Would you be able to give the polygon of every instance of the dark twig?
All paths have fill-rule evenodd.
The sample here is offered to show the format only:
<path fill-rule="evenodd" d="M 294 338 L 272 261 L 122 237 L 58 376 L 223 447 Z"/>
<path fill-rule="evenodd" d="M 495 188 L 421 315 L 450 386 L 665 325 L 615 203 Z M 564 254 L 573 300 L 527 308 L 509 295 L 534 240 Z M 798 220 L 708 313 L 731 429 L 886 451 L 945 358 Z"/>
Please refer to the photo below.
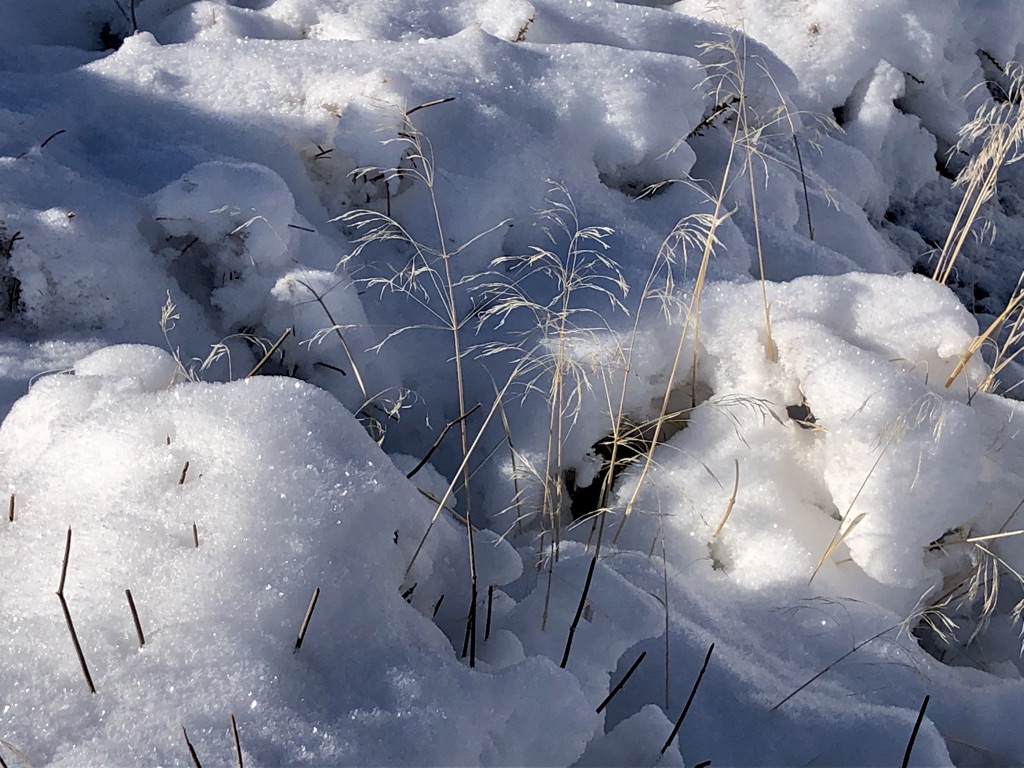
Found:
<path fill-rule="evenodd" d="M 596 713 L 601 713 L 614 697 L 623 687 L 639 666 L 646 656 L 647 651 L 643 651 L 634 662 L 625 674 L 596 709 Z"/>
<path fill-rule="evenodd" d="M 237 768 L 244 768 L 243 758 L 242 753 L 235 716 L 230 713 L 230 721 L 236 760 Z"/>
<path fill-rule="evenodd" d="M 293 653 L 297 653 L 301 647 L 312 615 L 320 593 L 320 588 L 316 587 L 313 593 L 300 628 L 294 648 Z"/>
<path fill-rule="evenodd" d="M 179 253 L 179 255 L 183 255 L 194 245 L 199 242 L 200 238 L 197 236 L 195 236 L 183 247 Z"/>
<path fill-rule="evenodd" d="M 476 630 L 477 608 L 477 584 L 474 579 L 471 583 L 471 604 L 468 617 L 462 652 L 462 658 L 469 656 L 469 664 L 471 668 L 475 667 L 476 651 Z"/>
<path fill-rule="evenodd" d="M 810 241 L 814 241 L 814 231 L 811 218 L 808 189 L 801 152 L 797 135 L 794 132 L 793 139 L 802 182 L 809 237 Z"/>
<path fill-rule="evenodd" d="M 369 401 L 370 399 L 358 368 L 347 342 L 324 299 L 322 295 L 318 293 L 306 282 L 299 280 L 297 282 L 309 291 L 323 310 L 331 325 L 331 330 L 333 330 L 337 337 L 354 374 L 364 401 Z"/>
<path fill-rule="evenodd" d="M 57 592 L 58 595 L 63 595 L 69 561 L 72 536 L 72 530 L 69 525 L 66 538 L 66 543 L 62 562 L 62 566 L 58 589 Z"/>
<path fill-rule="evenodd" d="M 447 97 L 438 99 L 421 104 L 406 111 L 404 116 L 407 118 L 419 110 L 454 101 L 456 97 Z"/>
<path fill-rule="evenodd" d="M 193 521 L 192 528 L 193 540 L 195 548 L 199 548 L 199 541 L 197 524 Z"/>
<path fill-rule="evenodd" d="M 294 224 L 289 223 L 286 227 L 291 228 L 305 232 L 311 233 L 315 233 L 316 231 L 315 229 Z"/>
<path fill-rule="evenodd" d="M 691 705 L 705 673 L 715 646 L 715 644 L 711 643 L 700 671 L 695 681 L 685 705 L 672 731 L 667 740 L 661 749 L 661 754 L 665 753 L 676 736 Z"/>
<path fill-rule="evenodd" d="M 923 700 L 914 726 L 908 743 L 902 763 L 902 768 L 908 768 L 912 751 L 930 699 L 930 695 L 926 695 Z"/>
<path fill-rule="evenodd" d="M 449 431 L 455 426 L 459 424 L 481 407 L 479 402 L 459 417 L 449 422 L 444 428 L 431 447 L 421 461 L 406 475 L 409 480 L 422 469 L 430 459 Z"/>
<path fill-rule="evenodd" d="M 584 610 L 591 586 L 593 577 L 600 552 L 606 516 L 603 511 L 600 516 L 597 542 L 588 569 L 587 575 L 574 617 L 569 629 L 567 640 L 560 665 L 562 669 L 566 668 L 572 645 L 577 627 Z"/>
<path fill-rule="evenodd" d="M 189 738 L 184 725 L 182 725 L 182 730 L 194 768 L 202 768 L 202 767 L 196 752 Z"/>
<path fill-rule="evenodd" d="M 96 689 L 81 647 L 65 597 L 61 592 L 57 594 L 61 605 L 63 613 L 73 644 L 75 651 L 83 673 L 90 690 L 95 695 Z"/>
<path fill-rule="evenodd" d="M 269 349 L 263 357 L 246 376 L 245 378 L 253 377 L 276 352 L 284 342 L 289 335 L 293 332 L 293 328 L 288 327 L 281 335 L 273 345 Z"/>
<path fill-rule="evenodd" d="M 55 132 L 45 139 L 40 145 L 40 149 L 44 148 L 51 141 L 58 136 L 67 132 L 67 129 L 62 129 Z"/>
<path fill-rule="evenodd" d="M 190 461 L 186 461 L 183 466 L 179 479 L 178 484 L 183 485 L 185 481 L 188 470 L 190 465 Z"/>
<path fill-rule="evenodd" d="M 9 500 L 8 517 L 9 522 L 13 523 L 15 520 L 15 494 L 11 493 Z"/>
<path fill-rule="evenodd" d="M 432 618 L 436 618 L 438 612 L 443 602 L 445 595 L 442 593 L 434 605 L 432 614 Z"/>
<path fill-rule="evenodd" d="M 130 589 L 126 589 L 125 592 L 137 635 L 140 648 L 145 646 L 145 638 L 135 603 Z"/>
<path fill-rule="evenodd" d="M 492 610 L 494 587 L 494 585 L 488 585 L 488 601 L 485 628 L 485 641 L 489 639 L 491 630 Z"/>
<path fill-rule="evenodd" d="M 343 376 L 348 376 L 347 372 L 343 369 L 337 366 L 325 362 L 319 361 L 314 362 L 314 367 L 318 366 L 326 368 L 335 371 L 339 373 Z"/>
<path fill-rule="evenodd" d="M 769 711 L 773 712 L 778 709 L 803 690 L 832 669 L 838 664 L 861 649 L 865 645 L 881 637 L 885 634 L 898 628 L 901 624 L 897 624 L 887 628 L 868 638 L 858 643 L 849 651 L 845 653 L 833 662 L 810 678 L 772 707 Z"/>
<path fill-rule="evenodd" d="M 96 689 L 85 658 L 64 594 L 64 588 L 69 560 L 72 535 L 71 527 L 69 525 L 62 564 L 61 576 L 57 593 L 65 620 L 68 628 L 79 663 L 91 692 L 96 694 Z"/>
<path fill-rule="evenodd" d="M 7 764 L 4 760 L 1 754 L 0 757 L 0 768 L 8 768 Z"/>

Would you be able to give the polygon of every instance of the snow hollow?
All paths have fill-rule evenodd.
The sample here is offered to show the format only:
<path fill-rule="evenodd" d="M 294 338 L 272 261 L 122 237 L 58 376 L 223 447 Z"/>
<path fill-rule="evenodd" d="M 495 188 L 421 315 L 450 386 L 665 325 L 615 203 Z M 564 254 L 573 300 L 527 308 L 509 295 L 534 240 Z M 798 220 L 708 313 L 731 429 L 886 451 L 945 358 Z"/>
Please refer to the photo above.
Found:
<path fill-rule="evenodd" d="M 1024 324 L 1024 175 L 1024 19 L 1017 0 L 622 1 L 606 0 L 0 0 L 0 509 L 0 766 L 164 765 L 995 766 L 1024 764 L 1021 614 L 1024 610 L 1024 410 L 1017 399 Z"/>

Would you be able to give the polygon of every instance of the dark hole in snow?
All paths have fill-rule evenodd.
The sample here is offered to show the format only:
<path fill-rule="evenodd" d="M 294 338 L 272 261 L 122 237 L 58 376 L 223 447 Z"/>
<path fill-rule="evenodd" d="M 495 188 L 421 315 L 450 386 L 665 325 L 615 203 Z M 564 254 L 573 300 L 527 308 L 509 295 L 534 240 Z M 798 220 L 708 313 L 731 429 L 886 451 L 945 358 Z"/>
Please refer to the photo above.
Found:
<path fill-rule="evenodd" d="M 805 401 L 799 404 L 786 406 L 787 415 L 800 427 L 804 429 L 814 429 L 817 424 L 817 420 L 807 403 Z"/>

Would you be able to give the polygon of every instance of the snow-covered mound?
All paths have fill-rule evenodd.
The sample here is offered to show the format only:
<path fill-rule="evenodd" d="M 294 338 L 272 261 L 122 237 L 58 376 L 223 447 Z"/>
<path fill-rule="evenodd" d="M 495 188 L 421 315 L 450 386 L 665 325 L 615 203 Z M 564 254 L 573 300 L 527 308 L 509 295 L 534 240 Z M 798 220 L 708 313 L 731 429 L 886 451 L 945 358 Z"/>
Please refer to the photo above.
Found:
<path fill-rule="evenodd" d="M 852 2 L 526 0 L 419 3 L 408 0 L 0 0 L 0 413 L 0 473 L 10 501 L 0 528 L 0 758 L 8 765 L 227 763 L 239 748 L 244 765 L 554 765 L 837 764 L 996 765 L 1024 763 L 1024 740 L 1013 718 L 1024 704 L 1019 616 L 1024 597 L 1020 407 L 1017 400 L 1024 206 L 1019 163 L 1022 87 L 1009 63 L 1024 57 L 1024 20 L 1015 0 Z M 1009 136 L 997 181 L 984 187 L 970 228 L 957 211 L 998 135 Z M 982 109 L 973 139 L 960 131 Z"/>

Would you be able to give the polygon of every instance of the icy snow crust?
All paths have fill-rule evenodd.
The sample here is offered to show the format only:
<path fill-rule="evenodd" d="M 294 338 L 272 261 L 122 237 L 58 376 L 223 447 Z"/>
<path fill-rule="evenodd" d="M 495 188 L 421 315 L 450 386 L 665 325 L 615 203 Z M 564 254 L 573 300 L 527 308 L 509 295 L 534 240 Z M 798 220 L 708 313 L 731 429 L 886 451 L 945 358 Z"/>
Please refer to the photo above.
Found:
<path fill-rule="evenodd" d="M 143 0 L 128 2 L 0 0 L 0 403 L 0 476 L 14 501 L 0 524 L 0 755 L 7 765 L 157 765 L 190 761 L 182 726 L 203 765 L 232 761 L 231 715 L 246 765 L 893 765 L 901 761 L 925 694 L 931 698 L 911 755 L 911 765 L 996 765 L 1024 763 L 1024 680 L 1014 608 L 1024 595 L 1024 547 L 1015 513 L 1024 495 L 1019 402 L 974 390 L 989 370 L 979 354 L 951 387 L 944 386 L 970 342 L 1013 292 L 1024 228 L 1018 166 L 1008 168 L 989 214 L 999 238 L 967 245 L 951 289 L 923 277 L 960 200 L 947 179 L 965 160 L 945 153 L 989 90 L 971 88 L 1023 53 L 1024 23 L 1016 0 L 857 2 L 616 3 L 609 0 L 261 0 Z M 684 307 L 693 294 L 700 247 L 675 260 L 670 284 L 656 257 L 681 219 L 705 213 L 730 159 L 731 123 L 715 116 L 729 95 L 714 89 L 731 38 L 748 58 L 745 97 L 767 124 L 752 171 L 760 214 L 756 229 L 748 179 L 730 185 L 700 308 L 697 365 Z M 527 465 L 582 486 L 601 471 L 596 445 L 612 431 L 618 402 L 630 424 L 656 418 L 667 389 L 681 413 L 646 467 L 641 457 L 616 478 L 596 568 L 594 526 L 571 521 L 565 498 L 556 560 L 537 513 L 545 492 Z M 557 274 L 507 259 L 532 252 L 544 265 L 590 259 L 586 245 L 608 256 L 570 303 L 580 324 L 562 346 L 587 384 L 566 394 L 560 423 L 544 400 L 558 343 L 532 324 L 558 303 Z M 447 253 L 464 348 L 468 439 L 483 430 L 463 493 L 458 424 L 422 465 L 444 426 L 460 417 L 444 287 L 424 270 L 397 292 L 406 263 Z M 394 216 L 403 236 L 358 249 L 360 209 Z M 97 692 L 89 693 L 56 593 L 71 530 L 64 596 Z M 477 622 L 473 635 L 466 514 L 474 527 Z M 715 649 L 677 737 L 669 739 L 712 643 Z M 487 318 L 513 288 L 534 307 Z M 124 590 L 131 589 L 147 643 L 139 647 Z M 645 660 L 600 713 L 596 710 L 642 652 Z M 295 643 L 314 589 L 319 595 L 300 649 Z M 776 363 L 766 355 L 765 302 L 769 303 Z M 561 424 L 558 459 L 547 460 L 550 435 Z M 569 230 L 551 230 L 553 206 Z M 768 284 L 759 283 L 758 237 Z"/>

